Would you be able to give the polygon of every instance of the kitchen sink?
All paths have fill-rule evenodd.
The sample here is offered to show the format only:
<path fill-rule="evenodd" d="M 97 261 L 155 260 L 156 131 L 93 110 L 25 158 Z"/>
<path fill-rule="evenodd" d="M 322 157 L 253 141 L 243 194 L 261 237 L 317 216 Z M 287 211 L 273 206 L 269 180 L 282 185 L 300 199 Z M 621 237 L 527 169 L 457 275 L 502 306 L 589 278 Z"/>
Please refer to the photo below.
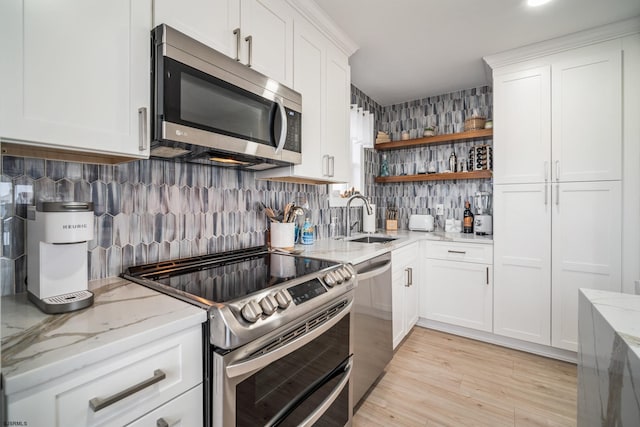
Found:
<path fill-rule="evenodd" d="M 349 239 L 348 241 L 362 243 L 387 243 L 398 239 L 393 237 L 379 236 L 366 236 L 362 237 L 353 239 Z"/>

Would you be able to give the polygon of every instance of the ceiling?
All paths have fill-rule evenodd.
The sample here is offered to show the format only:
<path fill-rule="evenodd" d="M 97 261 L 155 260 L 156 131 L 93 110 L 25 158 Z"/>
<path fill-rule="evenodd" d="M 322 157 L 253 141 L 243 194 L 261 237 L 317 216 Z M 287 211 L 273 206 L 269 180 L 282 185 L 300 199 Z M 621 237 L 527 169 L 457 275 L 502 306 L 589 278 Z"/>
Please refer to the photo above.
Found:
<path fill-rule="evenodd" d="M 489 84 L 482 57 L 514 48 L 633 17 L 640 16 L 640 0 L 556 0 L 536 8 L 529 8 L 524 0 L 315 0 L 319 7 L 329 15 L 360 48 L 350 59 L 352 83 L 378 103 L 384 106 Z"/>

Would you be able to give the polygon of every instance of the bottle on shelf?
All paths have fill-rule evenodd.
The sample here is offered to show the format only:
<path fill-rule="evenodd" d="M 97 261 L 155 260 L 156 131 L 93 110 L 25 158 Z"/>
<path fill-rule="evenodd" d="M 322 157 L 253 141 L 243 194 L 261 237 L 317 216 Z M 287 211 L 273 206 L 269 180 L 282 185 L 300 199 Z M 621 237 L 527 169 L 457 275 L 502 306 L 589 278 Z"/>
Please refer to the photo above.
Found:
<path fill-rule="evenodd" d="M 452 172 L 456 172 L 457 170 L 457 157 L 454 151 L 453 150 L 449 158 L 449 170 Z"/>
<path fill-rule="evenodd" d="M 338 227 L 337 221 L 338 223 L 338 218 L 336 217 L 332 217 L 331 222 L 329 226 L 329 236 L 330 238 L 334 238 L 338 236 L 337 225 Z"/>
<path fill-rule="evenodd" d="M 462 232 L 465 233 L 473 233 L 474 217 L 473 213 L 471 211 L 470 207 L 470 203 L 469 201 L 465 201 L 465 209 L 463 215 L 463 228 Z"/>
<path fill-rule="evenodd" d="M 387 156 L 386 154 L 383 154 L 380 169 L 380 176 L 383 177 L 389 176 L 389 167 L 388 163 Z"/>

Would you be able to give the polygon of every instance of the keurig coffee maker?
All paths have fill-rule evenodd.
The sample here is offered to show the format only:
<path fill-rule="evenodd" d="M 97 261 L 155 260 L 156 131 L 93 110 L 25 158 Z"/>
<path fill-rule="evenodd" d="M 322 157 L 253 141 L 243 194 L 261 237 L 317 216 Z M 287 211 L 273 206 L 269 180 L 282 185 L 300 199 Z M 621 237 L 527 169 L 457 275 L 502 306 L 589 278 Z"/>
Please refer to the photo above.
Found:
<path fill-rule="evenodd" d="M 64 313 L 84 308 L 93 305 L 93 294 L 88 289 L 88 264 L 87 241 L 94 238 L 94 222 L 93 203 L 83 202 L 38 202 L 36 206 L 29 206 L 27 214 L 27 290 L 28 298 L 45 313 L 51 314 Z"/>

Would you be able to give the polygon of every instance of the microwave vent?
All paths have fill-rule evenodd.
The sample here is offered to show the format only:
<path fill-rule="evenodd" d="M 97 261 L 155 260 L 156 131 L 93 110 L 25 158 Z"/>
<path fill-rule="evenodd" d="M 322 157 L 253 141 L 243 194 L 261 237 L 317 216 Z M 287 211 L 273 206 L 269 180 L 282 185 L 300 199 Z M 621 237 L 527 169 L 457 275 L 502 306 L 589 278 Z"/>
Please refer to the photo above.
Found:
<path fill-rule="evenodd" d="M 165 146 L 157 146 L 152 148 L 150 153 L 152 156 L 164 158 L 173 158 L 185 155 L 191 153 L 191 151 L 185 149 L 173 147 Z"/>

